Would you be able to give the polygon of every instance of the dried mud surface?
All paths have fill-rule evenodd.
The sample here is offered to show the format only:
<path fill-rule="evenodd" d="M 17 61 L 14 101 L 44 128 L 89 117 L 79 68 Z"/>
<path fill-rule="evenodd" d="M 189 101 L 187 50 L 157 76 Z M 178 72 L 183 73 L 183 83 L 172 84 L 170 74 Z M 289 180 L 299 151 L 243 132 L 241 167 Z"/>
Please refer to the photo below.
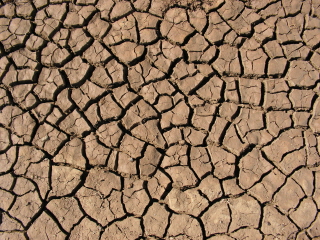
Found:
<path fill-rule="evenodd" d="M 319 239 L 320 235 L 320 155 L 320 47 L 320 0 L 242 0 L 216 0 L 210 3 L 167 3 L 161 0 L 136 0 L 128 1 L 106 0 L 12 0 L 0 2 L 0 239 L 120 239 L 208 239 L 212 240 L 251 239 L 256 240 Z"/>

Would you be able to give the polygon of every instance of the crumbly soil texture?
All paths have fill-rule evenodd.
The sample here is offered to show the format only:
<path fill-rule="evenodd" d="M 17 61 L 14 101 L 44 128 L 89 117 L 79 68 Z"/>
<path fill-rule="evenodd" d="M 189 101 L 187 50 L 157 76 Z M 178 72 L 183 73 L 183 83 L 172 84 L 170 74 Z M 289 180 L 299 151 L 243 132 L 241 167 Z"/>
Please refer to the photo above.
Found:
<path fill-rule="evenodd" d="M 155 239 L 176 240 L 294 240 L 320 239 L 320 76 L 320 0 L 207 0 L 203 1 L 123 0 L 0 0 L 0 240 L 106 239 L 119 240 Z"/>

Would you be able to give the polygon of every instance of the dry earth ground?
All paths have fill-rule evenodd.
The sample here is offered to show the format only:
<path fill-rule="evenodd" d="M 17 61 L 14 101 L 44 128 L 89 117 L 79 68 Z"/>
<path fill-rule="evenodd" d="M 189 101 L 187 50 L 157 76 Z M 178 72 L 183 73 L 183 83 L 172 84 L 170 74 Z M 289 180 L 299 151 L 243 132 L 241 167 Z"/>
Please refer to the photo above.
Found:
<path fill-rule="evenodd" d="M 320 85 L 320 0 L 215 0 L 211 2 L 194 2 L 151 0 L 120 1 L 116 0 L 2 0 L 0 10 L 0 239 L 51 239 L 120 239 L 166 239 L 255 240 L 320 239 Z"/>

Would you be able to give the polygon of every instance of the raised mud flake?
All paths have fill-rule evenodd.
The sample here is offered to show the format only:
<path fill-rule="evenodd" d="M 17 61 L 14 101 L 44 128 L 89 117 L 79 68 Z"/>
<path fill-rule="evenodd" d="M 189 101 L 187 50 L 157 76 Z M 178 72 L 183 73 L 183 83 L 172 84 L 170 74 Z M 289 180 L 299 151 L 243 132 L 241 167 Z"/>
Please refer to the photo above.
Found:
<path fill-rule="evenodd" d="M 144 154 L 142 158 L 140 159 L 139 164 L 140 175 L 145 176 L 152 176 L 155 172 L 156 171 L 162 157 L 162 155 L 154 146 L 150 145 L 148 145 Z"/>
<path fill-rule="evenodd" d="M 194 76 L 197 72 L 196 65 L 191 63 L 192 64 L 189 64 L 184 61 L 179 61 L 179 63 L 177 63 L 173 70 L 172 77 L 173 75 L 174 79 L 181 80 L 187 77 L 189 77 Z"/>
<path fill-rule="evenodd" d="M 297 182 L 304 192 L 306 196 L 310 197 L 313 193 L 315 187 L 313 183 L 314 183 L 314 179 L 313 172 L 310 170 L 306 168 L 302 168 L 298 170 L 292 175 L 292 179 L 296 182 Z M 315 197 L 313 198 L 316 199 Z M 315 196 L 315 194 L 313 195 Z"/>
<path fill-rule="evenodd" d="M 260 81 L 252 80 L 253 79 L 240 78 L 239 83 L 239 88 L 241 96 L 241 99 L 242 103 L 250 104 L 255 105 L 259 105 L 262 95 L 262 86 Z"/>
<path fill-rule="evenodd" d="M 149 192 L 152 198 L 160 200 L 163 195 L 165 192 L 170 182 L 171 182 L 167 175 L 162 172 L 159 169 L 152 178 L 148 181 L 147 186 Z"/>
<path fill-rule="evenodd" d="M 251 197 L 247 195 L 243 195 L 243 196 L 236 198 L 230 199 L 230 203 L 229 203 L 231 214 L 231 223 L 229 227 L 229 232 L 233 232 L 233 231 L 246 226 L 246 227 L 257 228 L 259 224 L 260 217 L 261 211 L 258 201 Z"/>
<path fill-rule="evenodd" d="M 27 235 L 32 239 L 40 238 L 43 239 L 53 239 L 50 237 L 54 236 L 54 239 L 61 239 L 61 240 L 65 238 L 65 234 L 60 230 L 58 226 L 52 218 L 45 212 L 43 212 L 36 220 L 27 231 Z"/>
<path fill-rule="evenodd" d="M 38 83 L 35 87 L 33 91 L 35 92 L 40 99 L 53 100 L 55 96 L 57 91 L 62 88 L 65 84 L 61 76 L 59 71 L 56 69 L 42 68 L 38 81 Z"/>
<path fill-rule="evenodd" d="M 312 116 L 309 122 L 309 125 L 313 132 L 316 133 L 320 132 L 320 101 L 317 99 L 314 104 L 313 107 Z"/>
<path fill-rule="evenodd" d="M 196 217 L 209 205 L 207 200 L 203 197 L 200 194 L 196 189 L 189 189 L 185 191 L 182 191 L 178 189 L 174 188 L 173 188 L 166 197 L 165 202 L 169 205 L 167 206 L 175 212 L 178 213 L 188 214 Z"/>
<path fill-rule="evenodd" d="M 190 187 L 194 187 L 198 182 L 198 180 L 193 171 L 187 166 L 173 166 L 171 167 L 165 169 L 165 170 L 171 177 L 173 181 L 172 186 L 173 184 L 173 187 L 181 188 Z"/>
<path fill-rule="evenodd" d="M 83 173 L 82 171 L 66 166 L 52 166 L 51 179 L 52 191 L 51 189 L 50 196 L 64 196 L 73 193 L 74 190 L 78 187 L 81 182 L 81 177 Z"/>
<path fill-rule="evenodd" d="M 285 175 L 282 174 L 278 169 L 274 169 L 269 173 L 265 176 L 263 178 L 260 182 L 256 184 L 251 188 L 250 188 L 248 192 L 262 203 L 266 202 L 271 201 L 274 194 L 280 186 L 284 183 L 285 179 Z"/>
<path fill-rule="evenodd" d="M 258 149 L 255 148 L 250 152 L 246 155 L 240 159 L 239 168 L 240 168 L 239 177 L 239 185 L 244 189 L 248 189 L 261 179 L 262 175 L 271 170 L 272 169 L 272 165 L 265 160 Z"/>
<path fill-rule="evenodd" d="M 75 110 L 69 114 L 59 125 L 63 130 L 72 135 L 83 136 L 83 134 L 91 130 L 91 129 L 87 122 L 81 115 L 78 110 Z"/>
<path fill-rule="evenodd" d="M 283 213 L 287 213 L 295 209 L 299 203 L 301 198 L 304 197 L 304 193 L 301 188 L 295 181 L 288 177 L 287 181 L 283 187 L 275 194 L 274 199 L 274 203 Z"/>
<path fill-rule="evenodd" d="M 295 210 L 290 213 L 290 218 L 302 229 L 309 227 L 314 220 L 315 220 L 317 211 L 317 207 L 315 203 L 312 199 L 308 198 L 304 198 L 299 205 Z"/>
<path fill-rule="evenodd" d="M 142 216 L 146 208 L 150 201 L 149 197 L 145 189 L 144 190 L 145 182 L 145 181 L 139 179 L 137 180 L 126 178 L 124 182 L 124 187 L 122 200 L 125 207 L 126 211 L 127 212 L 136 216 Z"/>
<path fill-rule="evenodd" d="M 118 44 L 125 41 L 130 41 L 137 42 L 138 38 L 137 33 L 137 28 L 135 19 L 133 15 L 130 15 L 117 21 L 113 23 L 111 28 L 108 33 L 104 38 L 103 40 L 106 45 L 113 45 Z"/>
<path fill-rule="evenodd" d="M 84 217 L 78 225 L 74 227 L 70 233 L 70 240 L 75 240 L 87 238 L 89 239 L 96 240 L 100 239 L 100 232 L 102 231 L 101 227 L 94 222 L 88 219 L 88 217 Z"/>
<path fill-rule="evenodd" d="M 83 53 L 83 56 L 90 64 L 95 65 L 100 65 L 111 59 L 111 55 L 110 52 L 105 49 L 98 41 L 94 41 L 92 45 Z"/>
<path fill-rule="evenodd" d="M 230 178 L 222 181 L 223 191 L 224 191 L 224 195 L 232 197 L 233 196 L 235 196 L 244 193 L 244 190 L 240 188 L 237 182 L 237 179 L 235 178 Z"/>
<path fill-rule="evenodd" d="M 1 35 L 0 40 L 4 47 L 5 51 L 10 51 L 11 49 L 24 43 L 28 35 L 28 33 L 31 27 L 31 24 L 29 20 L 25 20 L 20 18 L 14 18 L 11 20 L 4 18 L 2 18 L 0 22 L 0 29 Z"/>
<path fill-rule="evenodd" d="M 59 48 L 56 44 L 49 42 L 46 47 L 42 50 L 41 57 L 41 62 L 43 65 L 51 67 L 56 66 L 60 66 L 64 64 L 70 57 L 70 54 L 68 50 L 64 48 Z"/>
<path fill-rule="evenodd" d="M 12 206 L 9 211 L 10 215 L 13 216 L 21 221 L 24 226 L 26 226 L 31 220 L 40 210 L 42 203 L 38 193 L 35 189 L 34 185 L 29 180 L 22 178 L 18 178 L 14 188 L 14 192 L 19 195 Z"/>
<path fill-rule="evenodd" d="M 101 18 L 101 13 L 96 13 L 95 15 L 88 24 L 87 29 L 88 31 L 91 35 L 93 37 L 96 39 L 102 39 L 106 34 L 109 29 L 110 25 L 110 23 L 102 19 Z"/>
<path fill-rule="evenodd" d="M 290 112 L 280 111 L 271 111 L 266 114 L 266 120 L 267 128 L 268 132 L 274 136 L 274 137 L 278 136 L 280 131 L 288 128 L 291 127 L 292 123 Z"/>
<path fill-rule="evenodd" d="M 95 68 L 93 72 L 91 77 L 91 81 L 97 84 L 102 87 L 108 88 L 110 85 L 123 82 L 124 78 L 124 67 L 119 63 L 116 60 L 112 59 L 103 67 L 99 66 Z"/>
<path fill-rule="evenodd" d="M 120 191 L 121 189 L 121 178 L 117 175 L 105 169 L 101 168 L 92 168 L 89 172 L 89 173 L 86 179 L 84 186 L 90 189 L 94 189 L 99 192 L 105 196 L 108 196 L 113 190 L 117 190 Z"/>
<path fill-rule="evenodd" d="M 2 239 L 9 240 L 9 239 L 12 240 L 18 240 L 27 239 L 24 234 L 23 232 L 17 231 L 15 232 L 0 232 L 0 236 Z"/>
<path fill-rule="evenodd" d="M 58 220 L 64 229 L 64 230 L 69 232 L 73 227 L 80 219 L 83 215 L 78 205 L 78 203 L 76 199 L 71 197 L 67 197 L 67 198 L 54 199 L 52 200 L 47 204 L 46 208 L 50 210 Z"/>
<path fill-rule="evenodd" d="M 112 46 L 111 49 L 113 52 L 123 63 L 131 65 L 138 61 L 143 55 L 145 51 L 145 47 L 132 42 L 125 42 L 118 45 Z"/>
<path fill-rule="evenodd" d="M 11 130 L 11 139 L 14 145 L 15 144 L 21 144 L 26 143 L 31 141 L 33 132 L 34 132 L 36 125 L 35 121 L 28 111 L 24 113 L 13 118 L 12 117 Z"/>
<path fill-rule="evenodd" d="M 275 40 L 274 40 L 266 43 L 263 47 L 265 51 L 271 59 L 277 58 L 284 57 L 283 51 L 281 47 L 287 47 L 285 46 L 280 46 L 280 44 Z"/>
<path fill-rule="evenodd" d="M 199 131 L 195 129 L 190 127 L 185 127 L 187 128 L 183 128 L 183 132 L 184 138 L 187 142 L 193 146 L 199 146 L 204 144 L 204 140 L 207 135 L 201 131 Z"/>
<path fill-rule="evenodd" d="M 175 80 L 179 88 L 180 89 L 187 95 L 194 91 L 201 83 L 203 81 L 204 77 L 201 73 L 198 73 L 194 76 L 189 76 L 183 79 L 179 79 Z"/>
<path fill-rule="evenodd" d="M 120 146 L 120 150 L 126 153 L 130 156 L 135 159 L 136 158 L 141 157 L 142 151 L 142 150 L 144 147 L 145 143 L 138 139 L 127 134 L 126 133 L 122 140 Z"/>
<path fill-rule="evenodd" d="M 216 113 L 217 105 L 215 104 L 205 104 L 202 106 L 195 107 L 194 112 L 192 119 L 192 125 L 198 129 L 200 129 L 208 131 L 212 121 L 213 121 L 214 115 Z"/>
<path fill-rule="evenodd" d="M 310 60 L 311 64 L 318 70 L 320 70 L 320 53 L 314 52 Z"/>
<path fill-rule="evenodd" d="M 265 73 L 265 68 L 267 57 L 267 56 L 262 49 L 263 48 L 258 48 L 257 50 L 253 50 L 243 49 L 243 47 L 240 51 L 241 54 L 242 62 L 244 69 L 244 76 L 255 76 L 260 77 L 264 75 Z"/>
<path fill-rule="evenodd" d="M 317 39 L 319 35 L 320 31 L 320 29 L 314 29 L 310 30 L 305 30 L 303 34 L 303 39 L 307 46 L 309 46 L 311 48 L 315 48 L 319 43 L 318 39 Z"/>
<path fill-rule="evenodd" d="M 208 148 L 214 168 L 214 176 L 219 177 L 217 178 L 222 179 L 227 177 L 234 176 L 235 166 L 235 161 L 236 159 L 234 155 L 228 152 L 222 148 L 217 147 L 211 144 Z"/>
<path fill-rule="evenodd" d="M 309 63 L 305 61 L 299 60 L 295 61 L 290 62 L 290 67 L 287 75 L 286 78 L 291 86 L 306 87 L 310 87 L 314 85 L 319 78 L 319 72 Z"/>
<path fill-rule="evenodd" d="M 141 236 L 142 236 L 142 230 L 140 224 L 140 219 L 133 217 L 129 217 L 121 221 L 113 223 L 112 225 L 108 227 L 102 235 L 101 238 L 104 239 L 125 240 L 136 239 Z"/>
<path fill-rule="evenodd" d="M 169 42 L 170 41 L 162 40 L 161 43 L 161 52 L 163 53 L 164 57 L 172 61 L 175 61 L 182 58 L 183 54 L 183 52 L 180 46 L 174 45 Z"/>
<path fill-rule="evenodd" d="M 240 35 L 241 36 L 245 36 L 249 35 L 252 31 L 252 25 L 258 22 L 261 18 L 261 16 L 260 16 L 251 9 L 247 8 L 245 8 L 242 12 L 240 16 L 239 15 L 236 19 L 232 19 L 228 20 L 228 24 L 230 25 L 232 29 L 236 31 L 236 33 Z M 233 6 L 238 4 L 236 4 L 232 3 Z M 240 1 L 238 2 L 237 0 L 237 3 L 241 3 Z"/>
<path fill-rule="evenodd" d="M 202 221 L 204 225 L 205 231 L 207 237 L 213 234 L 222 233 L 226 233 L 228 230 L 231 219 L 231 213 L 226 200 L 222 200 L 218 202 L 209 207 L 209 209 L 205 212 L 201 218 Z"/>
<path fill-rule="evenodd" d="M 110 120 L 118 118 L 121 115 L 122 111 L 122 110 L 119 105 L 115 102 L 110 94 L 108 94 L 108 95 L 100 99 L 100 100 L 98 103 L 100 109 L 100 113 L 102 120 Z"/>
<path fill-rule="evenodd" d="M 132 129 L 132 134 L 136 137 L 144 141 L 154 145 L 155 147 L 164 149 L 166 144 L 166 142 L 159 128 L 159 121 L 157 120 L 150 120 L 143 124 L 142 124 Z"/>
<path fill-rule="evenodd" d="M 296 226 L 284 215 L 280 214 L 274 207 L 270 206 L 265 206 L 263 210 L 263 217 L 261 230 L 264 234 L 269 235 L 271 235 L 273 238 L 294 239 L 296 235 L 298 230 Z"/>
<path fill-rule="evenodd" d="M 275 162 L 281 162 L 284 154 L 285 155 L 287 153 L 300 148 L 304 145 L 304 143 L 301 130 L 295 129 L 290 129 L 280 134 L 279 138 L 275 140 L 272 144 L 263 148 L 263 150 L 269 159 Z"/>
<path fill-rule="evenodd" d="M 212 102 L 218 102 L 221 98 L 223 82 L 219 77 L 215 76 L 214 76 L 202 87 L 196 92 L 199 96 L 201 98 L 204 100 L 206 100 Z"/>
<path fill-rule="evenodd" d="M 206 178 L 202 179 L 198 187 L 198 190 L 202 193 L 200 194 L 204 194 L 207 199 L 211 202 L 221 197 L 222 197 L 223 193 L 220 182 L 218 178 L 211 176 L 213 175 L 208 175 Z"/>
<path fill-rule="evenodd" d="M 49 172 L 51 168 L 49 159 L 45 159 L 38 163 L 31 163 L 26 174 L 25 175 L 26 177 L 33 180 L 38 187 L 39 189 L 40 195 L 44 200 L 47 195 L 50 189 L 49 180 Z"/>
<path fill-rule="evenodd" d="M 37 56 L 35 52 L 32 52 L 27 49 L 23 48 L 25 49 L 20 49 L 11 53 L 9 56 L 11 57 L 17 68 L 25 68 L 33 70 L 35 70 L 39 67 L 39 63 L 37 61 Z"/>
<path fill-rule="evenodd" d="M 109 122 L 111 123 L 104 124 L 98 128 L 96 132 L 99 139 L 99 140 L 107 146 L 110 147 L 117 147 L 119 146 L 121 137 L 123 134 L 122 130 L 119 128 L 118 123 L 119 122 Z"/>
<path fill-rule="evenodd" d="M 189 112 L 190 110 L 188 106 L 184 101 L 180 101 L 173 109 L 169 111 L 162 114 L 162 118 L 160 122 L 162 130 L 164 128 L 170 127 L 172 125 L 177 126 L 187 124 L 188 120 Z"/>
<path fill-rule="evenodd" d="M 215 44 L 221 42 L 222 42 L 225 36 L 230 29 L 230 28 L 226 22 L 221 18 L 217 12 L 211 12 L 209 15 L 209 24 L 207 29 L 205 33 L 204 32 L 204 36 L 211 44 Z"/>
<path fill-rule="evenodd" d="M 103 226 L 105 226 L 112 221 L 119 218 L 125 216 L 125 214 L 121 200 L 122 193 L 118 191 L 114 190 L 107 196 L 104 195 L 98 191 L 90 188 L 83 187 L 78 190 L 76 195 L 80 202 L 82 207 L 86 213 L 92 218 L 96 220 L 97 222 Z"/>
<path fill-rule="evenodd" d="M 0 160 L 1 168 L 0 173 L 3 173 L 8 171 L 13 168 L 14 165 L 16 161 L 16 155 L 17 157 L 16 151 L 17 153 L 17 147 L 13 146 L 12 146 L 4 153 L 0 154 Z"/>
<path fill-rule="evenodd" d="M 93 101 L 100 97 L 105 91 L 106 90 L 102 88 L 89 81 L 84 81 L 86 82 L 79 87 L 80 88 L 75 88 L 71 90 L 71 97 L 74 101 L 79 107 L 82 110 L 88 107 L 89 104 Z"/>
<path fill-rule="evenodd" d="M 140 63 L 130 68 L 129 69 L 128 74 L 128 78 L 131 89 L 132 87 L 135 91 L 139 91 L 142 86 L 153 81 L 159 80 L 164 78 L 165 74 L 157 68 L 153 67 L 149 61 L 145 60 Z"/>
<path fill-rule="evenodd" d="M 275 59 L 270 59 L 269 63 L 268 64 L 268 68 L 267 72 L 268 76 L 281 76 L 285 73 L 285 69 L 288 64 L 287 60 L 284 58 L 277 58 Z"/>
<path fill-rule="evenodd" d="M 0 206 L 2 210 L 7 211 L 8 211 L 15 199 L 15 196 L 11 193 L 8 191 L 0 189 L 0 196 L 2 200 L 0 203 Z M 22 205 L 23 203 L 22 204 L 18 203 L 18 206 Z M 18 200 L 21 201 L 21 198 Z M 12 213 L 15 214 L 15 212 Z M 16 218 L 16 215 L 15 216 Z"/>
<path fill-rule="evenodd" d="M 69 11 L 63 23 L 65 27 L 76 27 L 83 26 L 86 21 L 96 12 L 96 8 L 93 6 L 78 6 L 70 3 L 69 6 Z"/>
<path fill-rule="evenodd" d="M 85 32 L 80 28 L 75 28 L 70 30 L 70 35 L 68 41 L 68 45 L 75 54 L 79 53 L 86 49 L 91 41 L 91 39 L 90 38 L 86 36 Z"/>
<path fill-rule="evenodd" d="M 296 43 L 298 44 L 294 44 L 282 45 L 285 55 L 288 60 L 292 60 L 297 59 L 305 60 L 309 54 L 310 50 L 310 49 L 301 43 Z"/>
<path fill-rule="evenodd" d="M 241 70 L 240 63 L 238 56 L 238 49 L 234 47 L 225 44 L 221 46 L 220 45 L 219 51 L 220 49 L 220 53 L 217 60 L 214 61 L 212 65 L 221 75 L 224 75 L 237 76 L 241 74 Z"/>
<path fill-rule="evenodd" d="M 193 10 L 188 10 L 188 14 L 190 23 L 197 31 L 201 33 L 205 27 L 207 23 L 206 12 L 201 9 L 200 9 Z"/>
<path fill-rule="evenodd" d="M 112 168 L 123 174 L 127 175 L 125 176 L 132 175 L 137 175 L 138 172 L 137 167 L 136 158 L 132 157 L 132 155 L 128 155 L 127 153 L 123 152 L 118 152 L 117 159 L 117 165 L 116 165 Z M 112 155 L 109 159 L 108 164 L 108 166 L 113 164 L 113 162 Z M 116 150 L 115 152 L 112 153 L 116 153 Z"/>
<path fill-rule="evenodd" d="M 9 148 L 11 144 L 10 137 L 10 133 L 4 128 L 0 128 L 0 151 L 3 151 Z"/>
<path fill-rule="evenodd" d="M 129 90 L 128 86 L 126 85 L 121 85 L 123 86 L 113 89 L 113 95 L 119 104 L 124 108 L 128 107 L 128 105 L 135 101 L 138 97 L 139 96 L 135 93 Z"/>
<path fill-rule="evenodd" d="M 139 31 L 140 43 L 144 44 L 148 44 L 152 43 L 158 39 L 157 29 L 157 25 L 160 19 L 148 13 L 142 13 L 136 12 L 135 11 L 134 16 L 137 21 Z"/>
<path fill-rule="evenodd" d="M 173 214 L 170 219 L 169 228 L 168 227 L 167 238 L 169 239 L 171 238 L 181 240 L 185 239 L 189 239 L 198 240 L 203 239 L 203 236 L 200 224 L 199 223 L 196 219 L 188 215 L 184 214 Z"/>
<path fill-rule="evenodd" d="M 148 119 L 157 117 L 157 113 L 150 104 L 149 104 L 143 100 L 140 100 L 135 104 L 128 109 L 125 115 L 122 120 L 123 125 L 128 129 L 130 129 L 138 124 L 141 124 L 143 121 Z"/>
<path fill-rule="evenodd" d="M 161 24 L 160 29 L 160 31 L 163 36 L 176 43 L 182 44 L 186 39 L 186 38 L 194 32 L 194 30 L 191 26 L 187 19 L 187 15 L 185 10 L 180 8 L 172 8 L 167 11 L 165 15 L 164 20 Z"/>
<path fill-rule="evenodd" d="M 208 173 L 211 173 L 212 169 L 211 162 L 208 153 L 205 148 L 199 147 L 191 147 L 190 156 L 190 163 L 192 168 L 196 174 L 198 178 L 202 179 L 201 178 Z"/>
<path fill-rule="evenodd" d="M 239 136 L 235 125 L 232 124 L 227 130 L 223 140 L 223 145 L 231 152 L 237 156 L 238 156 L 243 152 L 246 150 L 249 145 L 247 142 L 243 141 L 243 139 Z"/>
<path fill-rule="evenodd" d="M 283 110 L 287 110 L 291 109 L 292 105 L 288 97 L 288 94 L 285 92 L 278 92 L 274 93 L 270 92 L 267 90 L 266 94 L 265 92 L 265 97 L 263 107 L 266 109 Z"/>
<path fill-rule="evenodd" d="M 110 13 L 110 18 L 112 21 L 123 17 L 130 13 L 133 9 L 132 10 L 132 6 L 129 1 L 119 1 L 121 2 L 116 2 L 116 3 L 112 9 Z"/>
<path fill-rule="evenodd" d="M 12 231 L 23 230 L 22 224 L 18 222 L 18 221 L 11 217 L 5 212 L 2 212 L 1 215 L 2 221 L 0 227 L 0 231 L 8 232 Z M 7 238 L 2 238 L 5 239 L 9 239 Z M 1 234 L 0 236 L 1 238 Z"/>
<path fill-rule="evenodd" d="M 307 231 L 308 235 L 312 237 L 311 238 L 319 237 L 320 235 L 320 218 L 319 214 L 318 214 L 315 220 L 312 224 Z"/>
<path fill-rule="evenodd" d="M 84 140 L 85 144 L 85 149 L 86 155 L 89 161 L 89 164 L 94 166 L 107 164 L 106 163 L 106 162 L 111 151 L 111 149 L 105 147 L 98 142 L 96 138 L 93 134 L 89 134 Z"/>
<path fill-rule="evenodd" d="M 170 147 L 167 149 L 164 157 L 162 162 L 161 163 L 161 167 L 165 168 L 171 166 L 176 166 L 178 165 L 183 166 L 187 166 L 188 164 L 188 146 L 184 144 L 182 145 L 178 144 L 180 145 L 174 145 Z"/>
<path fill-rule="evenodd" d="M 179 141 L 183 139 L 182 138 L 181 130 L 177 128 L 174 128 L 170 129 L 170 130 L 163 133 L 164 138 L 165 138 L 167 143 L 169 144 L 167 145 L 173 145 L 171 144 L 179 143 Z"/>
<path fill-rule="evenodd" d="M 221 144 L 222 139 L 222 135 L 226 127 L 229 126 L 229 122 L 225 119 L 221 117 L 216 117 L 216 118 L 210 132 L 209 133 L 206 143 L 210 144 L 214 143 Z"/>
<path fill-rule="evenodd" d="M 78 138 L 73 138 L 71 141 L 67 142 L 64 146 L 59 152 L 53 159 L 53 162 L 58 163 L 64 163 L 68 164 L 82 168 L 85 168 L 86 163 L 86 159 L 82 156 L 83 142 Z"/>
<path fill-rule="evenodd" d="M 81 39 L 82 37 L 81 42 L 79 45 L 79 46 L 83 45 L 83 41 L 84 41 L 86 36 L 80 31 L 74 31 L 73 29 L 72 34 L 72 39 L 70 39 L 71 37 L 70 35 L 71 31 L 68 29 L 62 28 L 57 32 L 56 32 L 52 38 L 54 42 L 55 43 L 59 46 L 64 48 L 66 47 L 70 47 L 72 44 L 73 48 L 74 48 L 77 43 L 76 44 L 75 39 L 76 37 L 81 35 L 82 33 Z M 70 46 L 69 44 L 70 41 Z"/>
<path fill-rule="evenodd" d="M 66 74 L 69 80 L 71 85 L 73 85 L 73 86 L 81 84 L 84 79 L 87 75 L 90 68 L 90 65 L 84 62 L 83 61 L 79 56 L 78 56 L 74 58 L 64 66 L 64 71 Z"/>
<path fill-rule="evenodd" d="M 250 239 L 261 240 L 263 239 L 263 235 L 261 234 L 259 230 L 250 228 L 242 228 L 230 234 L 233 238 L 234 239 Z"/>
<path fill-rule="evenodd" d="M 189 61 L 193 62 L 194 61 L 198 61 L 200 60 L 203 53 L 208 47 L 209 45 L 208 43 L 203 36 L 197 33 L 196 35 L 191 38 L 185 46 L 184 45 L 185 50 L 187 50 L 189 58 Z"/>
<path fill-rule="evenodd" d="M 168 223 L 169 215 L 170 213 L 165 209 L 164 205 L 154 202 L 148 209 L 146 213 L 143 218 L 143 223 L 145 228 L 145 232 L 147 236 L 155 236 L 160 238 L 164 236 L 165 230 Z"/>
<path fill-rule="evenodd" d="M 26 84 L 22 85 L 23 84 L 15 86 L 11 89 L 12 98 L 13 96 L 13 101 L 18 104 L 24 109 L 29 109 L 34 107 L 35 105 L 36 107 L 37 100 L 36 96 L 32 93 L 33 85 L 31 84 Z"/>
<path fill-rule="evenodd" d="M 239 131 L 239 135 L 243 138 L 245 138 L 249 132 L 251 132 L 255 130 L 260 130 L 264 128 L 264 115 L 263 111 L 244 108 L 242 108 L 240 113 L 236 120 L 235 121 L 236 126 Z"/>
<path fill-rule="evenodd" d="M 293 107 L 296 109 L 309 110 L 312 105 L 312 101 L 315 95 L 313 91 L 312 90 L 308 90 L 292 89 L 292 90 L 289 95 L 289 97 L 293 104 Z"/>
<path fill-rule="evenodd" d="M 304 21 L 302 14 L 299 14 L 294 17 L 290 17 L 281 19 L 277 22 L 277 28 L 276 32 L 277 38 L 280 43 L 293 42 L 300 42 L 302 41 L 301 34 L 303 29 Z"/>

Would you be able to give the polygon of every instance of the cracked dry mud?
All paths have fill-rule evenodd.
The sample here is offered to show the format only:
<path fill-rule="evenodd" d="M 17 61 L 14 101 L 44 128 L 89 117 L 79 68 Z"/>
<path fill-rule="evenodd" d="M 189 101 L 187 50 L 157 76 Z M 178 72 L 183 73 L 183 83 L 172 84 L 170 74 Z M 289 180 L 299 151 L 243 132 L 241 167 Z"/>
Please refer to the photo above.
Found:
<path fill-rule="evenodd" d="M 161 0 L 33 0 L 2 0 L 0 10 L 0 239 L 120 239 L 166 239 L 255 240 L 320 239 L 320 97 L 320 0 L 218 0 L 199 2 L 179 2 L 171 3 Z"/>

